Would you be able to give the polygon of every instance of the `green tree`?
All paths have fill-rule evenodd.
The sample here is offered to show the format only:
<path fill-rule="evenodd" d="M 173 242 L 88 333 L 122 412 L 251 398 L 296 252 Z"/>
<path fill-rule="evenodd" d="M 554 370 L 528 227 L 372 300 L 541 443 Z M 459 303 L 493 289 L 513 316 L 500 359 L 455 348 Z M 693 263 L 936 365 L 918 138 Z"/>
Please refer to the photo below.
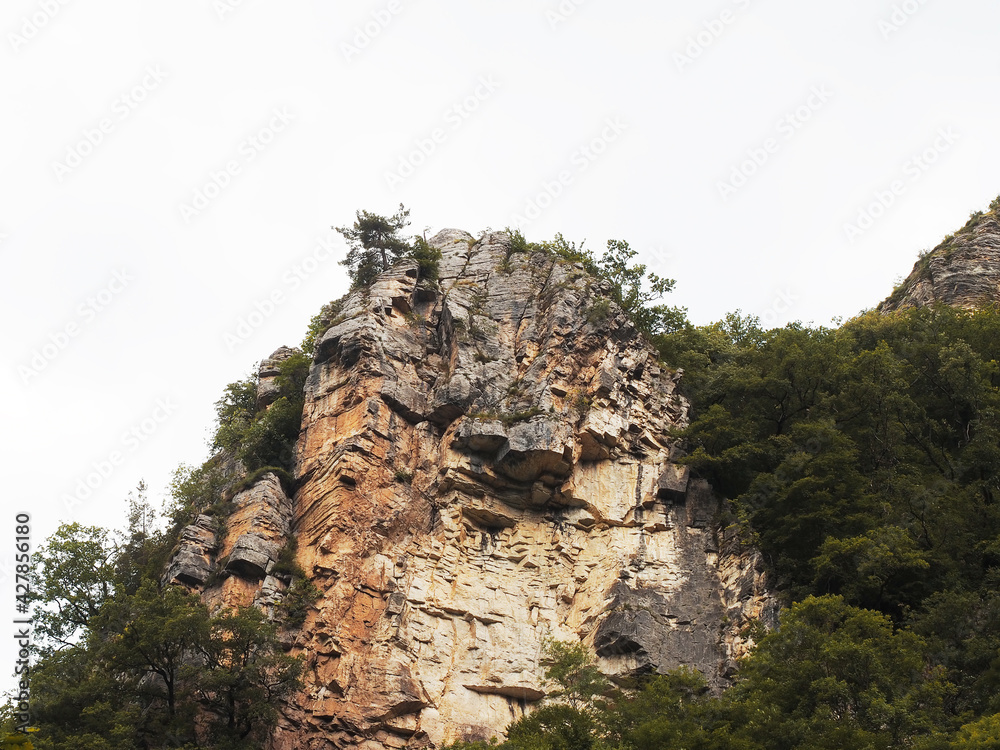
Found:
<path fill-rule="evenodd" d="M 949 723 L 943 705 L 952 688 L 939 671 L 928 666 L 925 641 L 909 631 L 895 632 L 887 616 L 847 605 L 840 596 L 810 597 L 783 612 L 779 629 L 763 638 L 742 668 L 728 699 L 745 709 L 748 721 L 743 730 L 768 738 L 766 746 L 775 750 L 818 748 L 898 748 Z"/>
<path fill-rule="evenodd" d="M 572 643 L 549 639 L 544 644 L 546 656 L 550 661 L 545 673 L 546 678 L 555 682 L 559 687 L 550 693 L 549 697 L 566 699 L 573 708 L 579 708 L 608 688 L 608 681 L 597 668 L 589 651 L 583 643 Z"/>
<path fill-rule="evenodd" d="M 278 718 L 276 703 L 299 686 L 300 660 L 278 653 L 276 626 L 268 621 L 260 610 L 250 606 L 224 612 L 211 620 L 209 636 L 199 648 L 204 663 L 191 667 L 202 705 L 217 717 L 211 732 L 219 748 L 247 748 L 248 741 L 255 747 L 262 746 Z"/>
<path fill-rule="evenodd" d="M 222 398 L 216 402 L 217 426 L 212 447 L 225 449 L 240 459 L 250 474 L 264 468 L 291 470 L 295 459 L 295 444 L 300 431 L 302 411 L 305 402 L 304 387 L 311 365 L 311 358 L 299 351 L 280 362 L 275 382 L 278 391 L 276 400 L 264 409 L 257 411 L 257 379 L 253 378 L 228 384 Z M 182 481 L 177 488 L 183 491 L 195 488 L 185 488 Z"/>
<path fill-rule="evenodd" d="M 135 698 L 136 684 L 133 676 L 112 671 L 92 647 L 83 645 L 49 653 L 32 666 L 31 699 L 32 722 L 39 730 L 34 737 L 35 746 L 40 750 L 136 750 L 140 747 L 137 729 L 141 722 L 142 707 Z"/>
<path fill-rule="evenodd" d="M 142 731 L 149 737 L 160 739 L 168 733 L 192 737 L 195 706 L 191 700 L 198 678 L 186 666 L 191 654 L 204 649 L 210 634 L 209 616 L 205 607 L 198 597 L 178 587 L 160 588 L 155 582 L 146 580 L 134 594 L 120 593 L 106 603 L 94 623 L 92 645 L 112 674 L 128 675 L 136 695 L 144 707 L 145 722 Z"/>
<path fill-rule="evenodd" d="M 388 269 L 394 261 L 412 252 L 411 244 L 398 234 L 409 224 L 409 211 L 401 203 L 397 213 L 388 217 L 361 210 L 356 211 L 356 219 L 352 227 L 335 227 L 336 231 L 343 235 L 349 246 L 348 254 L 341 264 L 347 267 L 354 288 L 368 286 L 379 273 Z"/>
<path fill-rule="evenodd" d="M 871 530 L 862 535 L 841 539 L 829 537 L 823 542 L 814 561 L 817 589 L 843 594 L 847 601 L 858 606 L 886 611 L 894 610 L 898 613 L 903 601 L 916 599 L 917 595 L 908 595 L 907 588 L 924 586 L 923 579 L 930 566 L 923 551 L 917 549 L 915 542 L 905 530 L 897 526 L 889 526 L 884 528 Z"/>
<path fill-rule="evenodd" d="M 655 675 L 649 678 L 635 691 L 616 691 L 599 710 L 598 719 L 602 726 L 606 745 L 621 750 L 662 750 L 709 747 L 714 721 L 709 712 L 713 702 L 703 675 L 693 670 L 679 669 L 663 675 Z"/>
<path fill-rule="evenodd" d="M 952 750 L 1000 750 L 1000 714 L 994 714 L 962 726 L 954 739 L 948 746 Z"/>
<path fill-rule="evenodd" d="M 645 264 L 630 264 L 637 253 L 624 240 L 608 240 L 606 251 L 596 265 L 599 276 L 611 282 L 611 297 L 628 315 L 639 330 L 651 337 L 677 327 L 683 319 L 683 312 L 668 306 L 651 304 L 674 288 L 675 280 L 660 277 L 653 273 L 647 273 Z"/>
<path fill-rule="evenodd" d="M 258 384 L 256 374 L 243 380 L 227 384 L 223 395 L 216 403 L 216 428 L 212 442 L 212 449 L 227 449 L 232 450 L 238 446 L 242 437 L 253 421 L 255 415 Z"/>
<path fill-rule="evenodd" d="M 153 578 L 159 575 L 166 563 L 173 544 L 172 536 L 159 527 L 158 514 L 153 508 L 146 495 L 147 489 L 145 482 L 140 480 L 134 492 L 130 492 L 127 499 L 128 509 L 126 518 L 128 522 L 123 544 L 117 554 L 116 567 L 116 581 L 129 592 L 134 592 L 145 578 Z"/>
<path fill-rule="evenodd" d="M 61 524 L 56 531 L 34 554 L 35 574 L 31 598 L 34 603 L 35 633 L 44 639 L 42 646 L 43 653 L 52 649 L 75 645 L 81 635 L 85 633 L 114 591 L 118 546 L 106 529 L 74 523 Z"/>
<path fill-rule="evenodd" d="M 182 527 L 189 523 L 194 515 L 209 509 L 222 499 L 231 482 L 222 469 L 218 456 L 210 459 L 197 468 L 182 464 L 175 470 L 169 487 L 173 503 L 166 509 L 166 515 L 173 525 L 169 533 L 175 537 Z"/>
<path fill-rule="evenodd" d="M 501 746 L 507 750 L 589 750 L 595 747 L 595 723 L 590 714 L 579 708 L 563 704 L 551 704 L 540 708 L 511 725 L 507 732 L 508 740 Z"/>

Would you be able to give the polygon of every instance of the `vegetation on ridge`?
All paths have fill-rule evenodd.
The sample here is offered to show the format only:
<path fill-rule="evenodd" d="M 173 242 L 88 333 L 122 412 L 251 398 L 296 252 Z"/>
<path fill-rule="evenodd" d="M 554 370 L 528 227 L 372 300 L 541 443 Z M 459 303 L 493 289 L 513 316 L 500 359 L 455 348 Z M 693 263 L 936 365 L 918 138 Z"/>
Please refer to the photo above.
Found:
<path fill-rule="evenodd" d="M 388 217 L 362 210 L 356 211 L 356 218 L 352 226 L 335 228 L 348 242 L 349 251 L 341 264 L 347 268 L 352 284 L 352 290 L 370 285 L 380 273 L 389 269 L 395 261 L 405 258 L 417 260 L 422 278 L 436 279 L 441 252 L 430 246 L 424 238 L 418 236 L 411 241 L 399 234 L 409 223 L 409 211 L 401 203 L 397 213 Z"/>
<path fill-rule="evenodd" d="M 895 285 L 886 303 L 894 305 L 900 302 L 910 291 L 916 281 L 925 280 L 930 277 L 930 265 L 932 257 L 942 254 L 946 259 L 950 258 L 955 249 L 955 239 L 972 232 L 990 215 L 995 219 L 1000 219 L 1000 195 L 989 204 L 987 211 L 977 210 L 971 212 L 968 220 L 964 226 L 954 234 L 949 234 L 934 248 L 921 251 L 915 264 L 910 274 Z"/>
<path fill-rule="evenodd" d="M 598 259 L 581 243 L 580 247 L 557 233 L 552 241 L 528 242 L 518 229 L 506 229 L 510 238 L 508 254 L 505 263 L 508 269 L 512 254 L 543 252 L 569 262 L 579 263 L 588 274 L 607 283 L 608 295 L 626 314 L 636 327 L 648 338 L 675 330 L 686 322 L 686 309 L 655 303 L 674 288 L 676 281 L 647 271 L 647 265 L 632 263 L 638 253 L 624 240 L 608 239 L 606 250 Z M 606 300 L 599 300 L 587 314 L 588 322 L 600 322 L 611 312 Z"/>

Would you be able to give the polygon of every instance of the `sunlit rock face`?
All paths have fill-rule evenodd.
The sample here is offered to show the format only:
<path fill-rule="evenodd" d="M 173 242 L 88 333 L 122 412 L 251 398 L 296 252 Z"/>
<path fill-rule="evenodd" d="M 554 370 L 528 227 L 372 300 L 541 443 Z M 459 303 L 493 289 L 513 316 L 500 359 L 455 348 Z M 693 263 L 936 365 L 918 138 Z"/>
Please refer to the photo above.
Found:
<path fill-rule="evenodd" d="M 687 424 L 689 404 L 676 391 L 680 374 L 662 366 L 618 306 L 607 302 L 606 289 L 579 265 L 546 253 L 510 253 L 508 235 L 443 230 L 429 241 L 443 252 L 438 281 L 422 281 L 415 262 L 401 262 L 364 291 L 352 293 L 316 346 L 298 443 L 294 496 L 288 499 L 272 474 L 252 504 L 240 501 L 217 552 L 227 577 L 204 591 L 215 604 L 279 603 L 287 581 L 269 575 L 284 532 L 296 538 L 298 563 L 322 593 L 300 629 L 287 633 L 286 645 L 305 660 L 304 687 L 285 707 L 272 744 L 275 750 L 430 748 L 455 740 L 493 737 L 546 696 L 544 642 L 549 638 L 586 643 L 607 675 L 622 684 L 685 664 L 703 672 L 714 687 L 724 686 L 737 658 L 752 645 L 746 634 L 753 620 L 773 621 L 775 611 L 758 556 L 718 523 L 719 502 L 708 485 L 674 462 L 679 453 L 672 431 Z M 192 577 L 203 576 L 194 546 L 187 557 Z"/>
<path fill-rule="evenodd" d="M 905 308 L 930 306 L 940 304 L 969 309 L 974 309 L 1000 304 L 1000 219 L 995 211 L 973 217 L 965 227 L 918 261 L 907 278 L 878 308 L 884 312 Z"/>

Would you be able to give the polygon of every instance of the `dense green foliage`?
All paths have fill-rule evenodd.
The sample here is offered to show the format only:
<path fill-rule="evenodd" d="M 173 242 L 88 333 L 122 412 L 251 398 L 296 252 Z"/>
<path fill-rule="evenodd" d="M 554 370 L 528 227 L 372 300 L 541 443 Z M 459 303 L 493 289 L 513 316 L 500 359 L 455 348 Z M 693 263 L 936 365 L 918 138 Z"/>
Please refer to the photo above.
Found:
<path fill-rule="evenodd" d="M 311 318 L 307 328 L 307 332 L 300 345 L 303 352 L 309 355 L 313 355 L 315 351 L 315 346 L 324 333 L 337 322 L 346 297 L 346 296 L 324 305 L 318 313 Z"/>
<path fill-rule="evenodd" d="M 227 450 L 240 459 L 250 473 L 265 466 L 290 470 L 294 463 L 294 446 L 299 433 L 304 399 L 304 385 L 312 361 L 306 354 L 296 353 L 279 363 L 280 374 L 274 379 L 278 389 L 277 399 L 265 410 L 258 410 L 256 402 L 257 380 L 254 376 L 228 385 L 223 396 L 216 404 L 217 426 L 213 442 L 213 448 Z"/>
<path fill-rule="evenodd" d="M 40 750 L 128 750 L 146 748 L 184 747 L 211 750 L 249 749 L 262 747 L 277 717 L 274 701 L 298 686 L 299 662 L 279 652 L 275 627 L 258 609 L 248 608 L 211 615 L 199 597 L 181 588 L 160 586 L 159 576 L 176 529 L 156 530 L 142 492 L 131 499 L 130 526 L 124 537 L 96 527 L 65 524 L 34 554 L 39 585 L 34 595 L 39 641 L 31 681 L 32 744 Z"/>
<path fill-rule="evenodd" d="M 264 473 L 271 472 L 278 476 L 287 492 L 293 492 L 292 470 L 304 403 L 304 386 L 312 360 L 305 353 L 295 353 L 279 364 L 279 375 L 274 379 L 277 390 L 276 399 L 265 409 L 257 409 L 258 378 L 254 376 L 227 385 L 222 396 L 216 403 L 216 424 L 210 447 L 218 453 L 198 467 L 182 465 L 176 470 L 170 487 L 173 503 L 167 514 L 172 524 L 172 537 L 198 513 L 204 513 L 224 519 L 232 510 L 230 500 L 235 493 L 249 486 Z M 223 467 L 226 455 L 239 460 L 246 473 L 245 479 L 240 483 Z"/>
<path fill-rule="evenodd" d="M 401 203 L 397 213 L 388 217 L 361 210 L 356 211 L 356 220 L 351 227 L 336 227 L 337 231 L 343 235 L 350 249 L 341 264 L 347 267 L 353 289 L 369 286 L 381 272 L 389 269 L 394 262 L 403 258 L 412 258 L 418 261 L 421 278 L 436 279 L 441 255 L 439 251 L 431 247 L 423 237 L 417 237 L 411 242 L 399 234 L 409 223 L 409 211 Z"/>
<path fill-rule="evenodd" d="M 961 719 L 947 708 L 956 688 L 946 680 L 943 668 L 930 666 L 931 649 L 926 641 L 910 631 L 895 629 L 887 616 L 847 604 L 841 596 L 809 597 L 784 611 L 780 628 L 764 637 L 744 664 L 735 686 L 721 696 L 711 695 L 701 674 L 683 669 L 652 677 L 635 690 L 612 689 L 575 695 L 578 700 L 549 703 L 511 725 L 503 743 L 458 742 L 447 750 L 650 750 L 886 750 L 896 748 L 992 747 L 988 744 L 949 744 L 966 736 L 996 737 L 996 721 L 970 722 L 960 729 Z M 557 667 L 568 662 L 565 651 L 546 675 L 558 683 L 554 694 L 565 696 L 571 683 Z"/>
<path fill-rule="evenodd" d="M 211 445 L 218 453 L 199 467 L 179 467 L 170 488 L 174 503 L 166 510 L 167 527 L 159 528 L 142 486 L 128 500 L 129 528 L 124 535 L 77 524 L 64 524 L 34 556 L 37 581 L 34 594 L 38 660 L 32 671 L 32 720 L 39 731 L 31 736 L 34 748 L 57 750 L 99 750 L 179 747 L 209 750 L 250 750 L 263 747 L 277 718 L 276 701 L 298 686 L 299 662 L 279 653 L 276 626 L 254 607 L 211 615 L 199 597 L 178 587 L 162 587 L 160 580 L 181 528 L 198 512 L 214 516 L 223 533 L 234 493 L 266 472 L 275 472 L 289 491 L 310 358 L 298 352 L 279 364 L 274 402 L 258 410 L 256 377 L 229 384 L 216 404 L 217 424 Z M 318 592 L 297 568 L 287 571 L 291 587 L 279 621 L 294 627 Z M 247 474 L 243 484 L 225 463 L 237 458 Z"/>
<path fill-rule="evenodd" d="M 942 596 L 978 593 L 985 607 L 997 578 L 1000 474 L 1000 374 L 996 360 L 1000 331 L 1000 315 L 991 310 L 976 312 L 927 308 L 888 315 L 865 314 L 838 330 L 811 330 L 795 325 L 765 333 L 745 322 L 737 334 L 723 326 L 705 335 L 721 334 L 724 344 L 705 354 L 694 396 L 697 416 L 685 434 L 691 451 L 686 461 L 734 502 L 734 507 L 768 557 L 789 600 L 825 593 L 843 594 L 850 603 L 886 613 L 898 624 L 919 622 Z"/>
<path fill-rule="evenodd" d="M 596 279 L 607 283 L 607 291 L 610 297 L 626 314 L 640 331 L 649 338 L 675 331 L 686 324 L 686 309 L 653 303 L 674 289 L 675 281 L 647 271 L 646 264 L 632 264 L 638 253 L 622 240 L 608 240 L 605 251 L 599 259 L 583 246 L 567 240 L 559 233 L 552 241 L 529 242 L 518 229 L 506 229 L 510 237 L 508 256 L 504 263 L 505 268 L 510 269 L 509 258 L 515 253 L 545 252 L 565 261 L 581 264 L 586 272 Z M 600 298 L 586 314 L 588 322 L 599 323 L 611 313 L 607 300 Z"/>

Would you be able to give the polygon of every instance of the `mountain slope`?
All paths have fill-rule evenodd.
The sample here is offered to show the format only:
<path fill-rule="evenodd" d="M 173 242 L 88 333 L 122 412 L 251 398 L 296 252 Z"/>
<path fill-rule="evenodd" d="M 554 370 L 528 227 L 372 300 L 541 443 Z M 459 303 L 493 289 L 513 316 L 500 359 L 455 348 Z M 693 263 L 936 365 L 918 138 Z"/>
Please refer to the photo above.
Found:
<path fill-rule="evenodd" d="M 884 312 L 910 307 L 920 307 L 942 304 L 968 309 L 978 308 L 1000 302 L 1000 197 L 991 204 L 989 211 L 974 213 L 967 224 L 955 234 L 948 237 L 930 252 L 922 255 L 907 278 L 878 308 Z"/>

